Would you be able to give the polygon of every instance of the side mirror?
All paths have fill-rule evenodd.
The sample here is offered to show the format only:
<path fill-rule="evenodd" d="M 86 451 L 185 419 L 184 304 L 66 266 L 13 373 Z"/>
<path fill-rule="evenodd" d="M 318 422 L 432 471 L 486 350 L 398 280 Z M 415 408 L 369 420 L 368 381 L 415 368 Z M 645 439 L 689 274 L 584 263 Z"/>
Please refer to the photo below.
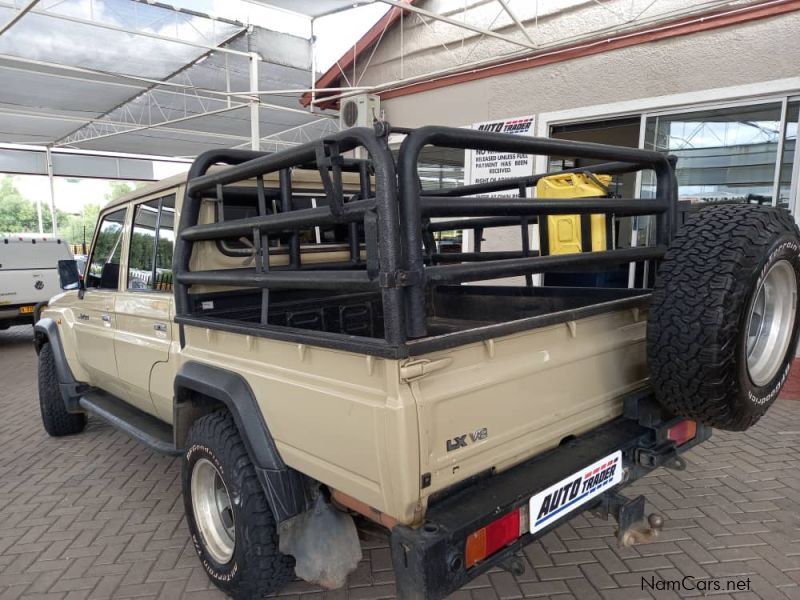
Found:
<path fill-rule="evenodd" d="M 81 288 L 81 277 L 75 260 L 58 260 L 58 271 L 61 290 L 75 290 Z"/>

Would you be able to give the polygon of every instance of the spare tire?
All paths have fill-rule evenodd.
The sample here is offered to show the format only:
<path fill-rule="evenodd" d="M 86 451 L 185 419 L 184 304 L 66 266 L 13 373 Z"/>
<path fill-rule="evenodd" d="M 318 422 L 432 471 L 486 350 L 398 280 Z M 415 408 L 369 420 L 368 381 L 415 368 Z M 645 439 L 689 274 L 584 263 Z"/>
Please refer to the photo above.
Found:
<path fill-rule="evenodd" d="M 782 209 L 748 205 L 716 205 L 703 208 L 690 217 L 674 238 L 659 268 L 652 296 L 647 328 L 647 353 L 651 381 L 657 400 L 672 413 L 726 430 L 744 430 L 756 423 L 774 401 L 787 377 L 795 354 L 800 321 L 798 295 L 800 276 L 800 233 L 790 214 Z"/>

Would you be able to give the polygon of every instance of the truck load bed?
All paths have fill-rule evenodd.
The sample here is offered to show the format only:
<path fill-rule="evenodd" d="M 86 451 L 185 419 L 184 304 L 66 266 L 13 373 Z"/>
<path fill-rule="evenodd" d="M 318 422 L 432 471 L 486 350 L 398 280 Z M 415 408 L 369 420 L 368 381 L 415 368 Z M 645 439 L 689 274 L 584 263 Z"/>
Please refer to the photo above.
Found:
<path fill-rule="evenodd" d="M 647 290 L 588 288 L 577 289 L 534 286 L 531 274 L 581 270 L 590 272 L 633 263 L 652 263 L 662 256 L 675 227 L 677 206 L 675 174 L 666 156 L 643 150 L 434 127 L 400 131 L 380 122 L 374 130 L 353 128 L 286 154 L 258 156 L 227 151 L 210 152 L 196 161 L 190 172 L 175 255 L 176 322 L 392 358 L 403 358 L 611 310 L 647 305 Z M 638 171 L 652 172 L 653 193 L 651 198 L 531 198 L 531 188 L 548 174 L 422 192 L 417 169 L 421 150 L 427 145 L 528 154 L 560 154 L 602 162 L 567 172 L 610 175 Z M 603 251 L 555 255 L 535 248 L 530 228 L 550 215 L 607 215 L 609 220 L 649 215 L 654 219 L 654 243 L 640 247 L 610 247 Z M 519 227 L 520 250 L 482 251 L 479 241 L 471 251 L 439 253 L 433 233 L 455 229 L 470 230 L 478 241 L 484 231 L 500 227 Z M 236 268 L 204 268 L 192 259 L 193 247 L 234 238 L 245 239 L 250 250 L 251 264 Z M 337 231 L 341 260 L 311 262 L 301 247 L 302 232 L 322 227 Z M 295 207 L 290 170 L 300 166 L 318 169 L 326 194 L 312 207 Z M 224 203 L 226 193 L 244 195 L 247 189 L 258 216 L 200 222 L 204 202 Z M 389 132 L 407 133 L 395 160 L 387 144 Z M 341 178 L 348 173 L 359 174 L 359 192 L 344 191 Z M 282 172 L 279 189 L 264 188 L 264 176 Z M 366 160 L 345 159 L 345 154 L 358 147 L 369 154 Z M 525 286 L 495 285 L 515 277 L 525 277 Z M 228 163 L 230 168 L 207 174 L 210 165 Z M 256 185 L 245 189 L 239 182 L 255 179 Z"/>

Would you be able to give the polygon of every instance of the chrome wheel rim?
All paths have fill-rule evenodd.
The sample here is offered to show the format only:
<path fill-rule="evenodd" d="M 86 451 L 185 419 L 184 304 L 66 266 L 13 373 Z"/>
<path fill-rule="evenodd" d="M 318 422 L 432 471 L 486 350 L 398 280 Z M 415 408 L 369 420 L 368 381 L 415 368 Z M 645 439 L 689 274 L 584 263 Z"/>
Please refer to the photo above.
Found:
<path fill-rule="evenodd" d="M 780 260 L 771 267 L 762 281 L 751 304 L 748 318 L 746 352 L 748 374 L 752 382 L 758 386 L 766 385 L 778 372 L 790 343 L 795 320 L 797 297 L 797 278 L 793 267 L 787 260 Z"/>
<path fill-rule="evenodd" d="M 235 545 L 235 523 L 231 500 L 226 487 L 219 472 L 212 462 L 202 457 L 194 465 L 192 472 L 191 483 L 192 505 L 195 521 L 205 547 L 210 556 L 219 564 L 225 564 L 232 559 Z"/>

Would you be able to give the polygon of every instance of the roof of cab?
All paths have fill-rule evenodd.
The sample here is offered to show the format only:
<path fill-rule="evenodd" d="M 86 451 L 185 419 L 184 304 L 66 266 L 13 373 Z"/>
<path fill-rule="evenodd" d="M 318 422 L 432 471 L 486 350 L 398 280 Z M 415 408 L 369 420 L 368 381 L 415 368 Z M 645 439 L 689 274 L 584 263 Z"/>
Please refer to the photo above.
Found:
<path fill-rule="evenodd" d="M 179 187 L 187 182 L 187 173 L 182 173 L 146 185 L 136 189 L 110 202 L 101 209 L 104 212 L 155 193 Z M 322 191 L 322 185 L 319 173 L 313 169 L 294 169 L 293 174 L 293 181 L 295 180 L 307 183 L 313 182 Z M 357 190 L 359 186 L 359 177 L 357 173 L 343 172 L 342 180 L 347 189 Z M 209 172 L 221 170 L 228 167 L 214 165 L 210 168 Z M 277 171 L 268 175 L 277 182 Z"/>
<path fill-rule="evenodd" d="M 131 201 L 157 192 L 172 188 L 176 188 L 186 182 L 187 175 L 183 173 L 154 182 L 133 190 L 117 199 L 110 202 L 103 207 L 103 211 L 122 205 L 126 204 Z"/>

